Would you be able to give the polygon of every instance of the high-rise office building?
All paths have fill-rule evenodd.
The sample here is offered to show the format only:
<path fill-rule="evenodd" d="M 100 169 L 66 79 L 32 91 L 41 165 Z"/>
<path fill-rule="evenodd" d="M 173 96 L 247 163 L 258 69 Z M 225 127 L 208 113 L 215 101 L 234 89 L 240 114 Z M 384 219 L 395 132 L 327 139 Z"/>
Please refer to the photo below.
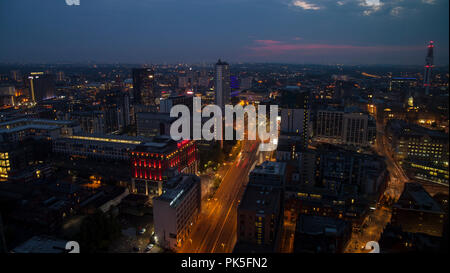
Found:
<path fill-rule="evenodd" d="M 230 95 L 231 91 L 230 82 L 230 76 L 229 63 L 223 62 L 219 59 L 215 66 L 215 97 L 216 95 L 215 103 L 223 109 L 224 109 L 225 105 L 230 103 Z"/>
<path fill-rule="evenodd" d="M 134 102 L 135 104 L 152 105 L 157 105 L 157 99 L 160 97 L 156 95 L 155 86 L 155 74 L 153 69 L 149 68 L 144 68 L 140 69 L 132 69 L 133 85 L 133 90 Z"/>
<path fill-rule="evenodd" d="M 256 166 L 249 176 L 249 182 L 241 199 L 237 209 L 238 214 L 237 229 L 237 243 L 234 249 L 235 253 L 254 252 L 269 252 L 276 251 L 279 246 L 281 232 L 283 204 L 283 193 L 286 177 L 286 163 L 282 162 L 276 162 L 266 161 Z"/>
<path fill-rule="evenodd" d="M 306 92 L 294 93 L 288 93 L 283 96 L 283 100 L 281 102 L 281 122 L 280 139 L 289 139 L 295 142 L 300 143 L 302 147 L 306 149 L 308 145 L 309 141 L 310 131 L 310 103 L 309 101 L 310 93 L 305 91 Z"/>
<path fill-rule="evenodd" d="M 106 133 L 112 133 L 110 132 L 120 131 L 126 128 L 130 123 L 130 110 L 129 97 L 128 93 L 117 90 L 111 90 L 102 95 L 101 99 L 103 103 L 102 111 L 104 112 L 104 120 L 105 122 L 104 129 Z"/>
<path fill-rule="evenodd" d="M 428 46 L 427 53 L 425 69 L 424 76 L 424 82 L 425 94 L 428 95 L 429 93 L 429 88 L 431 84 L 431 76 L 432 68 L 434 64 L 434 52 L 433 54 L 434 48 L 434 42 L 432 41 L 430 41 Z"/>
<path fill-rule="evenodd" d="M 29 89 L 30 93 L 30 100 L 36 103 L 48 99 L 55 97 L 55 87 L 54 76 L 50 74 L 46 74 L 43 72 L 31 72 L 28 78 L 27 85 Z"/>

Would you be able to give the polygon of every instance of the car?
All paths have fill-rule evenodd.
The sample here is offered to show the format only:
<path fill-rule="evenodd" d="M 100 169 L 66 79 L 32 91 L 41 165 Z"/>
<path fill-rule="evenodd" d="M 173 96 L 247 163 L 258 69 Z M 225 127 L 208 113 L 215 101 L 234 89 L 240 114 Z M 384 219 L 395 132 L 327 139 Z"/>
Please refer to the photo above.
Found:
<path fill-rule="evenodd" d="M 147 229 L 143 228 L 139 230 L 139 234 L 142 235 L 147 231 L 145 230 Z"/>
<path fill-rule="evenodd" d="M 133 246 L 133 251 L 138 252 L 140 251 L 140 248 L 136 246 L 134 248 Z"/>
<path fill-rule="evenodd" d="M 152 251 L 151 250 L 154 246 L 154 244 L 149 243 L 151 244 L 147 245 L 147 247 L 145 249 L 146 252 Z"/>

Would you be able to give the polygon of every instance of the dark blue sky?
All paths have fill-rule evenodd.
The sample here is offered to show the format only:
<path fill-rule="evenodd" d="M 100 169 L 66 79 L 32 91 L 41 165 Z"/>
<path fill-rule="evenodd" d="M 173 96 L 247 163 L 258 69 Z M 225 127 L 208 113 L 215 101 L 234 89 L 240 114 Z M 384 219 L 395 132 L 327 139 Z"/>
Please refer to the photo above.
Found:
<path fill-rule="evenodd" d="M 143 63 L 212 62 L 220 57 L 231 62 L 279 62 L 332 64 L 336 63 L 351 64 L 423 64 L 426 52 L 426 45 L 429 40 L 435 40 L 436 64 L 448 64 L 449 38 L 449 0 L 443 0 L 80 0 L 80 6 L 68 6 L 65 0 L 0 0 L 0 62 L 58 62 Z"/>

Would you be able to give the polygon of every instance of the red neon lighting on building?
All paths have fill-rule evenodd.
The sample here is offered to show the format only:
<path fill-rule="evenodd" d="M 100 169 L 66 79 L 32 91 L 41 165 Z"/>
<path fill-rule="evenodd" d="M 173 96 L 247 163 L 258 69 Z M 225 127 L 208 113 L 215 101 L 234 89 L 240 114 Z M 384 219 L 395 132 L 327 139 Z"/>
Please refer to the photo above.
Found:
<path fill-rule="evenodd" d="M 185 140 L 181 141 L 182 142 L 177 143 L 177 147 L 180 148 L 186 145 L 186 144 L 190 142 L 190 140 Z"/>

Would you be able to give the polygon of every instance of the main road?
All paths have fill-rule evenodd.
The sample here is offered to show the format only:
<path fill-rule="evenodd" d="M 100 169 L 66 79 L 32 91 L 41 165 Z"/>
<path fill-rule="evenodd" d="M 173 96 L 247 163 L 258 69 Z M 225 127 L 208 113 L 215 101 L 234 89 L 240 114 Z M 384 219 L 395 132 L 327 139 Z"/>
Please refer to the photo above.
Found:
<path fill-rule="evenodd" d="M 197 221 L 194 225 L 190 238 L 184 243 L 178 252 L 185 253 L 226 253 L 232 251 L 236 242 L 237 216 L 237 209 L 238 203 L 244 191 L 248 179 L 248 175 L 253 164 L 257 158 L 258 141 L 252 141 L 244 140 L 242 144 L 241 155 L 237 157 L 235 161 L 230 164 L 223 178 L 221 183 L 213 198 L 203 204 L 202 210 Z"/>

